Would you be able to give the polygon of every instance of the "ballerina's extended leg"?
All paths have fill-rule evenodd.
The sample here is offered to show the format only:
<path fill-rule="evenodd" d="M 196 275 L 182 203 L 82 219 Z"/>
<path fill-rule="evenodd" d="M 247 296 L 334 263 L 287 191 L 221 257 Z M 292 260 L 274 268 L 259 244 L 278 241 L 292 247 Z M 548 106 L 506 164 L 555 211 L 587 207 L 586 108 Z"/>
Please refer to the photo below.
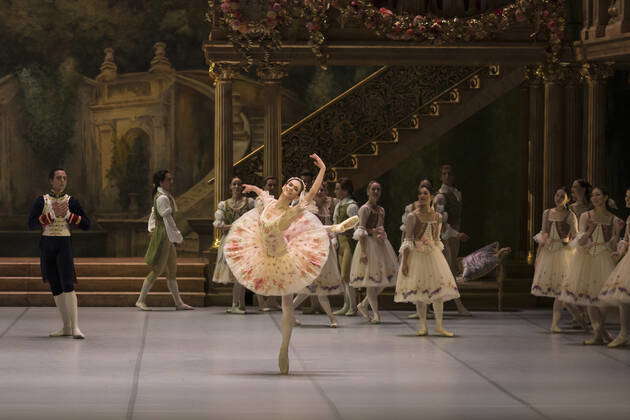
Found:
<path fill-rule="evenodd" d="M 288 353 L 291 336 L 294 323 L 294 315 L 293 304 L 291 295 L 282 296 L 282 320 L 281 324 L 282 340 L 278 358 L 279 369 L 281 374 L 288 374 L 289 368 L 289 360 Z"/>

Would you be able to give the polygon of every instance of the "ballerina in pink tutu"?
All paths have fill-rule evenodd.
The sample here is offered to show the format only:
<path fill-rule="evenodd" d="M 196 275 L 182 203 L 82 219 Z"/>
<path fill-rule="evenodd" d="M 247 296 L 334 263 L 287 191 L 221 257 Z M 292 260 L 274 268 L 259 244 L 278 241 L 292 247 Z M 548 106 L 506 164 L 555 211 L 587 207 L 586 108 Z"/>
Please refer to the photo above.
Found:
<path fill-rule="evenodd" d="M 258 195 L 262 202 L 262 212 L 257 209 L 251 210 L 234 222 L 225 242 L 224 253 L 227 263 L 238 282 L 255 293 L 266 296 L 282 296 L 282 342 L 279 355 L 279 369 L 282 374 L 287 374 L 289 368 L 288 349 L 294 321 L 293 304 L 293 294 L 299 292 L 314 281 L 319 275 L 327 260 L 329 251 L 329 241 L 328 230 L 339 232 L 352 228 L 358 221 L 357 217 L 351 218 L 339 225 L 324 226 L 316 216 L 307 210 L 322 184 L 326 168 L 325 163 L 314 153 L 311 157 L 320 170 L 310 190 L 301 196 L 305 188 L 304 182 L 299 178 L 290 178 L 282 188 L 281 196 L 277 200 L 267 192 L 253 185 L 244 185 L 244 193 L 252 191 Z M 295 206 L 290 206 L 291 202 L 300 199 Z"/>

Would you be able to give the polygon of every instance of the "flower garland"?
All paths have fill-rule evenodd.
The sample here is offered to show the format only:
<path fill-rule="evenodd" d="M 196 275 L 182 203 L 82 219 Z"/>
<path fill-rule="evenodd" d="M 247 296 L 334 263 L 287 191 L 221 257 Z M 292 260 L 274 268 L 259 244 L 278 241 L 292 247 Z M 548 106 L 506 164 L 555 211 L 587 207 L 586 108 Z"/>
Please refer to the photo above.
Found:
<path fill-rule="evenodd" d="M 442 18 L 426 15 L 413 15 L 405 13 L 399 15 L 384 7 L 375 8 L 370 1 L 360 0 L 352 0 L 338 7 L 343 18 L 349 20 L 357 20 L 362 23 L 366 29 L 393 40 L 402 40 L 438 44 L 487 40 L 518 23 L 529 21 L 535 29 L 530 38 L 536 38 L 540 35 L 546 35 L 549 44 L 548 52 L 550 61 L 557 62 L 562 46 L 566 23 L 565 16 L 565 0 L 516 0 L 510 4 L 492 11 L 468 18 Z"/>
<path fill-rule="evenodd" d="M 244 56 L 247 67 L 257 61 L 263 64 L 269 64 L 273 51 L 281 47 L 282 31 L 293 26 L 301 26 L 307 31 L 309 38 L 309 43 L 320 64 L 325 67 L 327 56 L 323 51 L 323 45 L 326 39 L 324 32 L 328 26 L 327 12 L 331 2 L 327 0 L 269 0 L 263 1 L 267 6 L 263 18 L 258 21 L 248 21 L 241 12 L 239 0 L 220 0 L 220 11 L 219 24 L 226 30 L 228 37 L 238 51 Z M 260 47 L 264 51 L 262 60 L 256 60 L 252 52 L 255 47 Z M 209 6 L 211 10 L 215 9 L 217 1 L 209 0 Z"/>
<path fill-rule="evenodd" d="M 249 65 L 255 61 L 251 51 L 257 46 L 262 47 L 265 52 L 262 62 L 268 62 L 273 52 L 281 47 L 282 31 L 291 27 L 304 28 L 309 36 L 309 43 L 320 64 L 325 67 L 327 56 L 324 51 L 328 26 L 328 11 L 337 10 L 342 22 L 353 21 L 361 23 L 366 29 L 389 39 L 424 43 L 439 44 L 488 40 L 518 23 L 529 21 L 535 30 L 530 38 L 535 39 L 541 35 L 546 37 L 548 42 L 548 61 L 557 65 L 563 44 L 566 23 L 565 16 L 565 0 L 516 0 L 512 3 L 492 11 L 468 18 L 441 18 L 429 15 L 396 14 L 391 9 L 374 7 L 370 0 L 267 0 L 267 12 L 260 21 L 248 21 L 241 12 L 239 0 L 220 0 L 220 12 L 219 23 L 226 31 L 235 48 L 241 52 Z M 214 7 L 215 1 L 209 1 L 210 7 Z"/>

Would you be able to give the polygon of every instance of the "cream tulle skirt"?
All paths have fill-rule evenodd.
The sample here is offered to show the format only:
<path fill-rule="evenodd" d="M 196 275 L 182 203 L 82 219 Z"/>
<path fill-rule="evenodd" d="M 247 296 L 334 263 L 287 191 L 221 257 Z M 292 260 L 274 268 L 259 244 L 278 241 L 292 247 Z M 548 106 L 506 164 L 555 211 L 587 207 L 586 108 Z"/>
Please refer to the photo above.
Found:
<path fill-rule="evenodd" d="M 561 295 L 562 289 L 568 279 L 570 263 L 575 253 L 575 249 L 557 242 L 552 243 L 540 249 L 536 262 L 535 270 L 531 292 L 534 296 L 540 296 L 556 298 Z"/>
<path fill-rule="evenodd" d="M 337 259 L 337 253 L 331 243 L 328 258 L 319 276 L 309 285 L 300 291 L 299 294 L 318 295 L 335 295 L 343 292 L 343 286 L 341 281 L 341 277 Z"/>
<path fill-rule="evenodd" d="M 223 249 L 226 236 L 223 236 L 217 253 L 217 257 L 213 274 L 212 281 L 216 283 L 223 284 L 230 284 L 236 282 L 235 277 L 231 271 L 226 261 L 225 256 Z"/>
<path fill-rule="evenodd" d="M 630 253 L 627 253 L 612 272 L 602 287 L 599 297 L 601 302 L 606 305 L 630 304 Z"/>
<path fill-rule="evenodd" d="M 578 248 L 571 262 L 567 279 L 561 291 L 560 299 L 568 303 L 579 305 L 600 305 L 599 296 L 606 281 L 615 268 L 615 264 L 612 256 L 612 252 L 608 249 L 602 249 L 598 252 L 594 254 L 590 253 L 588 249 L 582 248 Z"/>
<path fill-rule="evenodd" d="M 409 248 L 408 261 L 408 276 L 402 275 L 402 266 L 398 273 L 394 302 L 418 302 L 431 303 L 441 301 L 445 302 L 460 297 L 457 285 L 447 262 L 440 248 L 436 246 L 425 246 L 419 248 L 413 247 Z"/>
<path fill-rule="evenodd" d="M 368 260 L 366 265 L 360 261 L 363 253 L 363 244 L 359 240 L 353 255 L 350 274 L 350 285 L 355 288 L 368 287 L 387 287 L 395 285 L 398 268 L 398 259 L 394 250 L 390 242 L 386 239 L 379 239 L 373 236 L 366 236 L 364 241 L 365 247 L 365 254 Z"/>
<path fill-rule="evenodd" d="M 287 250 L 281 255 L 270 255 L 267 251 L 268 233 L 264 232 L 259 221 L 259 211 L 255 209 L 249 211 L 234 223 L 226 239 L 223 249 L 227 263 L 237 281 L 250 290 L 257 294 L 269 296 L 281 296 L 297 293 L 313 282 L 320 274 L 328 258 L 330 243 L 327 231 L 316 216 L 307 211 L 303 212 L 282 234 L 281 238 Z"/>

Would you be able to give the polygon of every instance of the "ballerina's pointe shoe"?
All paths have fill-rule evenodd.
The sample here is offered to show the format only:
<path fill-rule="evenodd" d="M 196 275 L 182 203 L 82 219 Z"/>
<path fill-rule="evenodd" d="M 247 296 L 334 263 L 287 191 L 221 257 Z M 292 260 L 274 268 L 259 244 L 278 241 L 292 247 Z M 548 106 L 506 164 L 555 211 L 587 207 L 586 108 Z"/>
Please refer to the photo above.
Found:
<path fill-rule="evenodd" d="M 194 310 L 195 308 L 189 305 L 183 303 L 181 304 L 176 306 L 176 310 Z"/>
<path fill-rule="evenodd" d="M 367 320 L 370 321 L 370 317 L 367 309 L 366 306 L 361 303 L 357 305 L 357 310 L 360 315 Z"/>
<path fill-rule="evenodd" d="M 237 314 L 241 315 L 246 314 L 246 311 L 242 309 L 237 306 L 232 306 L 231 308 L 227 308 L 226 311 L 226 313 L 231 314 Z"/>
<path fill-rule="evenodd" d="M 141 310 L 146 311 L 150 311 L 151 309 L 143 302 L 137 302 L 136 301 L 135 306 Z"/>
<path fill-rule="evenodd" d="M 359 221 L 359 217 L 355 215 L 347 219 L 346 220 L 339 224 L 333 225 L 330 227 L 330 231 L 334 233 L 340 233 L 348 230 L 353 228 L 357 225 Z"/>
<path fill-rule="evenodd" d="M 552 326 L 550 329 L 550 331 L 552 334 L 559 333 L 563 333 L 563 330 L 557 326 Z"/>
<path fill-rule="evenodd" d="M 331 320 L 329 324 L 329 327 L 332 328 L 337 328 L 338 326 L 337 321 L 335 320 Z"/>
<path fill-rule="evenodd" d="M 344 306 L 336 311 L 333 312 L 333 315 L 338 315 L 345 316 L 349 309 L 349 305 L 344 305 Z"/>
<path fill-rule="evenodd" d="M 63 327 L 63 328 L 56 331 L 51 332 L 49 335 L 49 337 L 59 337 L 70 336 L 72 335 L 72 331 L 71 328 L 67 327 Z"/>
<path fill-rule="evenodd" d="M 346 313 L 343 315 L 350 317 L 356 316 L 357 314 L 357 310 L 356 308 L 354 309 L 348 309 Z"/>
<path fill-rule="evenodd" d="M 604 340 L 601 334 L 596 333 L 595 335 L 594 335 L 589 339 L 583 341 L 584 346 L 585 345 L 601 345 L 605 344 Z"/>
<path fill-rule="evenodd" d="M 72 335 L 73 339 L 84 339 L 85 337 L 84 335 L 78 327 L 74 327 L 72 330 Z"/>
<path fill-rule="evenodd" d="M 443 329 L 444 328 L 436 328 L 435 333 L 436 331 L 436 334 L 446 337 L 454 337 L 454 333 L 451 332 Z"/>
<path fill-rule="evenodd" d="M 613 341 L 613 339 L 609 332 L 607 330 L 603 330 L 602 334 L 602 338 L 604 342 L 605 343 L 609 343 Z"/>
<path fill-rule="evenodd" d="M 628 343 L 628 338 L 627 336 L 619 335 L 614 340 L 609 343 L 607 347 L 610 348 L 615 348 L 627 345 Z"/>
<path fill-rule="evenodd" d="M 416 331 L 416 335 L 419 336 L 426 336 L 428 334 L 428 330 L 427 327 L 423 327 Z"/>
<path fill-rule="evenodd" d="M 419 319 L 419 317 L 417 313 L 413 313 L 409 315 L 408 314 L 407 319 Z"/>
<path fill-rule="evenodd" d="M 380 316 L 378 314 L 374 314 L 372 318 L 369 322 L 372 324 L 380 324 L 381 322 Z"/>
<path fill-rule="evenodd" d="M 289 370 L 289 364 L 288 349 L 281 349 L 278 358 L 278 364 L 280 373 L 284 375 L 287 375 Z"/>

